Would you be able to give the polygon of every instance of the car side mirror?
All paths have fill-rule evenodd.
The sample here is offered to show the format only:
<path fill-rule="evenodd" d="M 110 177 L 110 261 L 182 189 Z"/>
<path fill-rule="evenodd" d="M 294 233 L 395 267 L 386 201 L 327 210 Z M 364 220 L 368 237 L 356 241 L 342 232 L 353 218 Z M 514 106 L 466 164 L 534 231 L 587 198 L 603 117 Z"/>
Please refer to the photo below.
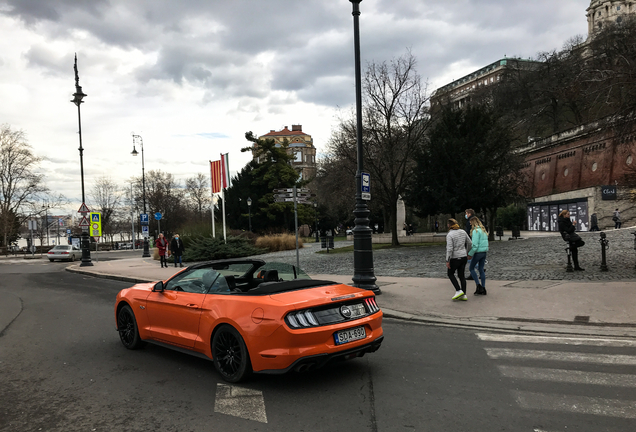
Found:
<path fill-rule="evenodd" d="M 163 281 L 160 281 L 156 283 L 152 290 L 154 292 L 163 292 L 164 290 L 164 288 Z"/>

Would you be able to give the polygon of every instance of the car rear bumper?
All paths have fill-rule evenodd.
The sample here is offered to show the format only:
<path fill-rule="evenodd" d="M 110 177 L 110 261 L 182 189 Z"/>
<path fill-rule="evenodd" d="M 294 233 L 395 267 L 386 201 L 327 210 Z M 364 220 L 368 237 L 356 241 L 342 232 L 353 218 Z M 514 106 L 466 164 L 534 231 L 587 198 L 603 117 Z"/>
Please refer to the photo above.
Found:
<path fill-rule="evenodd" d="M 333 353 L 318 354 L 300 358 L 294 362 L 288 367 L 284 369 L 269 369 L 258 371 L 256 373 L 273 374 L 283 374 L 293 370 L 300 372 L 308 371 L 308 370 L 320 368 L 331 362 L 351 359 L 364 356 L 364 354 L 374 352 L 378 350 L 383 342 L 384 336 L 380 336 L 372 342 L 345 350 Z"/>
<path fill-rule="evenodd" d="M 360 356 L 378 349 L 383 339 L 382 321 L 383 313 L 378 313 L 353 322 L 347 322 L 334 325 L 301 329 L 291 329 L 285 325 L 280 326 L 277 330 L 267 337 L 248 338 L 247 342 L 254 372 L 281 373 L 294 369 L 307 370 L 303 365 L 311 365 L 310 368 L 320 367 L 332 360 Z M 354 327 L 364 327 L 366 336 L 362 339 L 342 344 L 336 344 L 334 334 L 339 331 L 356 328 Z"/>

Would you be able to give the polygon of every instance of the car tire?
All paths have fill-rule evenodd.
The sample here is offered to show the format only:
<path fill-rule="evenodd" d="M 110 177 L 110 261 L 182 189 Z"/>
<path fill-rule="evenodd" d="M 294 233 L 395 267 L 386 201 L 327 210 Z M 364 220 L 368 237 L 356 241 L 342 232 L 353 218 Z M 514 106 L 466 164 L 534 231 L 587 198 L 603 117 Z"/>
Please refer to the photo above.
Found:
<path fill-rule="evenodd" d="M 49 259 L 50 262 L 54 262 L 54 259 Z"/>
<path fill-rule="evenodd" d="M 248 350 L 243 339 L 238 331 L 233 327 L 229 325 L 222 325 L 214 334 L 212 341 L 212 353 L 214 365 L 216 369 L 221 375 L 224 380 L 231 383 L 236 383 L 245 380 L 252 372 L 252 368 Z"/>
<path fill-rule="evenodd" d="M 117 327 L 122 344 L 128 349 L 133 350 L 141 348 L 144 344 L 143 340 L 140 337 L 136 320 L 133 311 L 129 305 L 124 305 L 119 311 L 117 317 Z"/>
<path fill-rule="evenodd" d="M 72 254 L 70 260 L 72 262 L 76 261 L 75 260 L 75 254 Z"/>

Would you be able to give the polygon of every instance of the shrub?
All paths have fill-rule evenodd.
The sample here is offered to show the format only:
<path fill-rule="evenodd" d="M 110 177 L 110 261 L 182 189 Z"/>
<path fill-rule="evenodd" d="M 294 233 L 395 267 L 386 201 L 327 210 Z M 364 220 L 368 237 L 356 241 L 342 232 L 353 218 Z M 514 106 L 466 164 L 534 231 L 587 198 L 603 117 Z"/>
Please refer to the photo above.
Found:
<path fill-rule="evenodd" d="M 526 212 L 525 208 L 521 207 L 511 204 L 509 206 L 497 209 L 497 224 L 507 229 L 512 229 L 513 226 L 523 227 L 525 220 L 526 216 Z"/>
<path fill-rule="evenodd" d="M 185 249 L 182 259 L 189 262 L 236 258 L 266 253 L 266 250 L 256 247 L 247 238 L 239 237 L 229 236 L 226 243 L 221 239 L 209 237 L 183 237 Z M 171 256 L 171 262 L 175 262 Z"/>
<path fill-rule="evenodd" d="M 257 247 L 266 249 L 271 252 L 279 251 L 292 250 L 296 248 L 296 239 L 295 235 L 289 234 L 277 234 L 275 235 L 261 236 L 256 239 L 256 245 Z M 304 246 L 303 245 L 302 239 L 299 238 L 299 248 Z"/>

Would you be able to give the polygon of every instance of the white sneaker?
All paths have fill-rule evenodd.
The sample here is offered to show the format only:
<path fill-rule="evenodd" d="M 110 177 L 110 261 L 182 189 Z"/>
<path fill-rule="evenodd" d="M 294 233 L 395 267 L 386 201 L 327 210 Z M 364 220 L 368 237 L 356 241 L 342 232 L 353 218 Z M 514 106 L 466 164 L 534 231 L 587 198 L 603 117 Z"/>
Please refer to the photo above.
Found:
<path fill-rule="evenodd" d="M 452 298 L 452 300 L 460 300 L 462 296 L 465 296 L 465 294 L 464 292 L 460 290 L 461 291 L 457 291 L 455 295 Z"/>
<path fill-rule="evenodd" d="M 458 299 L 462 301 L 467 301 L 468 299 L 466 295 L 464 294 L 463 296 Z"/>

